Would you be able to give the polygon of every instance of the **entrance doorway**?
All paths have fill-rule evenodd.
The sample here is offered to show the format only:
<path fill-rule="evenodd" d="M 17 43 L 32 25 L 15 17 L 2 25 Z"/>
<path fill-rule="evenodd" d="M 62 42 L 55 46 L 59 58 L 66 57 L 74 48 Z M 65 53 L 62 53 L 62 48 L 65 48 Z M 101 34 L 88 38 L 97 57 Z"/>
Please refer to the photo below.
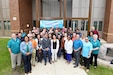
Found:
<path fill-rule="evenodd" d="M 87 8 L 88 10 L 88 17 L 73 17 L 72 12 L 73 14 L 73 4 L 74 0 L 36 0 L 36 16 L 35 14 L 36 18 L 36 26 L 39 27 L 40 27 L 40 20 L 61 20 L 61 18 L 64 22 L 64 26 L 67 28 L 72 27 L 74 32 L 77 27 L 83 34 L 88 35 L 86 34 L 90 31 L 91 13 L 92 0 L 89 0 L 89 7 Z"/>

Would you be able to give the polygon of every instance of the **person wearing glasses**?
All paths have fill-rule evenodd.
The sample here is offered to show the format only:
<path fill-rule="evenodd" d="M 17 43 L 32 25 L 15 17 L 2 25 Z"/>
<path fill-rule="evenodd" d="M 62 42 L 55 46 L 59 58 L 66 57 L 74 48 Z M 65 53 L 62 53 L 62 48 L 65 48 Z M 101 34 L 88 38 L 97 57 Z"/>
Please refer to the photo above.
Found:
<path fill-rule="evenodd" d="M 88 37 L 85 37 L 85 41 L 83 42 L 82 55 L 84 63 L 84 66 L 82 67 L 86 67 L 86 72 L 89 72 L 90 66 L 90 58 L 93 47 L 92 49 L 92 45 L 89 41 Z"/>

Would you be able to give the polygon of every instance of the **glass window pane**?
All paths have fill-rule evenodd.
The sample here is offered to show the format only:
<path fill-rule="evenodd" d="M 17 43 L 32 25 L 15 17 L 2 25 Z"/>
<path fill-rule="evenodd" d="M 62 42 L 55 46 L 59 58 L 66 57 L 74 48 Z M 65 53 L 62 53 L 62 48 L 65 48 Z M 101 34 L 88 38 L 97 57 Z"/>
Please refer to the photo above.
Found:
<path fill-rule="evenodd" d="M 101 21 L 99 21 L 99 26 L 98 30 L 101 31 L 102 31 L 103 22 Z"/>
<path fill-rule="evenodd" d="M 84 31 L 85 27 L 85 20 L 82 20 L 81 23 L 81 31 Z"/>
<path fill-rule="evenodd" d="M 7 30 L 7 21 L 4 21 L 4 30 Z"/>
<path fill-rule="evenodd" d="M 86 21 L 86 30 L 88 30 L 88 21 Z"/>
<path fill-rule="evenodd" d="M 8 30 L 10 30 L 11 23 L 10 22 L 9 20 L 7 24 L 8 24 Z"/>
<path fill-rule="evenodd" d="M 75 28 L 78 29 L 78 21 L 75 21 Z"/>
<path fill-rule="evenodd" d="M 94 21 L 94 25 L 93 25 L 97 31 L 97 21 Z"/>
<path fill-rule="evenodd" d="M 2 24 L 0 20 L 0 31 L 2 28 Z"/>

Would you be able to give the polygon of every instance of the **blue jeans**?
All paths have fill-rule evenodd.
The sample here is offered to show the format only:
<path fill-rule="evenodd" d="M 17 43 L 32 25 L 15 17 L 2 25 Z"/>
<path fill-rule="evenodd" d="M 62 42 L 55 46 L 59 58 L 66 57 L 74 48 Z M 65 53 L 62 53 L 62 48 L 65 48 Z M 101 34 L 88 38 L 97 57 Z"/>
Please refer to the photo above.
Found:
<path fill-rule="evenodd" d="M 43 50 L 44 60 L 45 63 L 47 63 L 47 60 L 46 56 L 48 56 L 49 63 L 51 60 L 51 52 L 52 51 L 48 50 L 49 51 Z"/>
<path fill-rule="evenodd" d="M 25 72 L 26 73 L 30 72 L 32 68 L 31 67 L 31 54 L 27 56 L 26 55 L 22 55 L 23 60 L 24 64 L 24 68 Z"/>
<path fill-rule="evenodd" d="M 59 49 L 58 52 L 58 57 L 61 57 L 62 51 L 61 53 L 61 49 Z"/>

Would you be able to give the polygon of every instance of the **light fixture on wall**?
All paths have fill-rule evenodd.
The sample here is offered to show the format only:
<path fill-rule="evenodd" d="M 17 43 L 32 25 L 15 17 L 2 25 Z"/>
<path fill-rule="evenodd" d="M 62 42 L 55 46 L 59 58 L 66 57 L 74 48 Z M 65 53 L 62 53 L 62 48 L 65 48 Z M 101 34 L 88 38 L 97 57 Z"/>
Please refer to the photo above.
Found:
<path fill-rule="evenodd" d="M 27 24 L 27 28 L 31 27 L 29 26 L 31 25 Z"/>

